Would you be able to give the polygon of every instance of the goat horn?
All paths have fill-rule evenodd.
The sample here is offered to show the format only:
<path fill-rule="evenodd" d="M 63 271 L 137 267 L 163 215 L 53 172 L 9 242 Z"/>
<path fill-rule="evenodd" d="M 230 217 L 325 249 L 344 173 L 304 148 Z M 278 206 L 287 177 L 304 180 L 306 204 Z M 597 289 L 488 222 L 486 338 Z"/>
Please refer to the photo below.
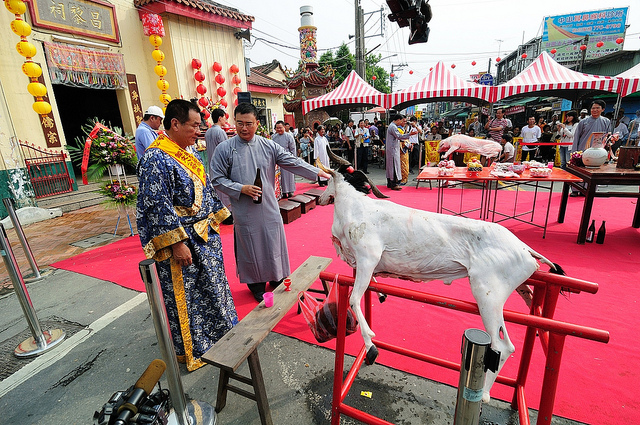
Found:
<path fill-rule="evenodd" d="M 367 181 L 374 195 L 378 198 L 388 198 L 390 197 L 382 193 L 366 174 L 363 173 L 363 174 Z"/>
<path fill-rule="evenodd" d="M 327 168 L 323 165 L 319 158 L 316 158 L 315 163 L 314 165 L 318 168 L 327 173 L 331 175 L 331 176 L 335 176 L 335 171 L 328 168 Z"/>
<path fill-rule="evenodd" d="M 328 145 L 326 149 L 330 159 L 337 163 L 341 165 L 347 165 L 347 166 L 351 165 L 348 161 L 332 152 L 332 151 Z"/>

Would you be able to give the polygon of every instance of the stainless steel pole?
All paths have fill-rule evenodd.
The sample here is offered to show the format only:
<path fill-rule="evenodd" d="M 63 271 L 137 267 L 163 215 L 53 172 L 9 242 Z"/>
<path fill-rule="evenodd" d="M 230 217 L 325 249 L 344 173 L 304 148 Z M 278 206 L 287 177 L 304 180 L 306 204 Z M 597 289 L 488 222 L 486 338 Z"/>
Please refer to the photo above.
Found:
<path fill-rule="evenodd" d="M 11 198 L 3 198 L 3 203 L 17 234 L 21 244 L 32 270 L 33 270 L 34 276 L 30 281 L 41 280 L 42 278 L 35 259 L 15 211 L 15 201 Z"/>
<path fill-rule="evenodd" d="M 500 353 L 490 348 L 491 340 L 490 335 L 483 330 L 475 329 L 468 329 L 464 332 L 462 348 L 462 357 L 455 415 L 454 420 L 454 425 L 479 425 L 481 405 L 487 368 L 497 372 L 500 357 Z"/>
<path fill-rule="evenodd" d="M 156 266 L 155 259 L 146 259 L 139 263 L 140 274 L 144 282 L 158 343 L 163 359 L 167 365 L 166 374 L 171 398 L 177 420 L 180 425 L 215 425 L 217 421 L 217 416 L 213 407 L 207 403 L 194 400 L 187 404 L 174 347 L 172 342 L 169 324 Z"/>
<path fill-rule="evenodd" d="M 5 266 L 14 286 L 14 290 L 19 301 L 31 332 L 32 337 L 24 341 L 14 350 L 14 354 L 18 357 L 24 358 L 36 356 L 52 348 L 64 339 L 66 333 L 58 328 L 44 333 L 41 327 L 35 310 L 32 303 L 9 242 L 4 226 L 0 223 L 0 250 Z"/>

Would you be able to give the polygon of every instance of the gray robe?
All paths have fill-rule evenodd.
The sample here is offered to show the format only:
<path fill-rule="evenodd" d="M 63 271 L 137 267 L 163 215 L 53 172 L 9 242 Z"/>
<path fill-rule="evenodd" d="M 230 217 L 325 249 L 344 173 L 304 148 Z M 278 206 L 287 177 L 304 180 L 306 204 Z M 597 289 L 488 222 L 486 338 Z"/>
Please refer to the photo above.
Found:
<path fill-rule="evenodd" d="M 585 151 L 587 142 L 593 132 L 602 132 L 606 133 L 611 131 L 611 124 L 609 119 L 601 116 L 595 119 L 590 116 L 588 116 L 577 124 L 574 130 L 573 144 L 571 150 L 572 152 L 581 151 Z"/>
<path fill-rule="evenodd" d="M 224 141 L 228 139 L 226 132 L 218 125 L 214 125 L 206 131 L 205 135 L 207 158 L 209 162 L 207 171 L 210 178 L 211 178 L 212 163 L 216 147 Z M 228 208 L 230 207 L 231 203 L 230 198 L 223 192 L 216 190 L 216 193 L 221 202 Z"/>
<path fill-rule="evenodd" d="M 282 147 L 286 151 L 290 152 L 293 156 L 297 156 L 295 140 L 292 134 L 288 132 L 286 132 L 281 135 L 276 133 L 272 136 L 272 140 Z M 282 194 L 295 193 L 295 175 L 289 171 L 283 170 L 281 172 L 281 188 Z"/>
<path fill-rule="evenodd" d="M 386 141 L 385 159 L 386 161 L 386 177 L 392 180 L 394 179 L 401 180 L 400 150 L 401 148 L 400 141 L 409 139 L 409 133 L 401 134 L 399 133 L 397 125 L 393 122 L 391 122 L 388 127 Z M 395 172 L 395 178 L 394 175 L 394 170 Z"/>
<path fill-rule="evenodd" d="M 256 135 L 250 142 L 246 142 L 237 135 L 220 144 L 216 149 L 212 165 L 211 178 L 216 189 L 225 193 L 231 198 L 234 216 L 234 235 L 237 272 L 242 283 L 251 283 L 277 281 L 289 275 L 290 269 L 287 247 L 283 224 L 275 194 L 275 165 L 314 181 L 319 170 L 287 152 L 273 141 Z M 257 168 L 260 168 L 263 187 L 262 204 L 254 204 L 251 198 L 240 193 L 242 186 L 254 184 Z"/>

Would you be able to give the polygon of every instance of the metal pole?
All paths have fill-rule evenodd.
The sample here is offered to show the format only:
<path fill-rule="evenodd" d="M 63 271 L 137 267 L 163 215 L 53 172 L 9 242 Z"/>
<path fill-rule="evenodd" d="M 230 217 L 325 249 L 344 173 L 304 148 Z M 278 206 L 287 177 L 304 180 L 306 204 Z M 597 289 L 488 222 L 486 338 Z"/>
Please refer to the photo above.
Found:
<path fill-rule="evenodd" d="M 468 329 L 464 332 L 462 348 L 462 356 L 456 408 L 454 419 L 454 425 L 478 425 L 479 423 L 483 391 L 487 368 L 497 372 L 500 354 L 490 348 L 491 340 L 490 335 L 483 330 L 475 329 Z"/>
<path fill-rule="evenodd" d="M 15 211 L 15 202 L 13 198 L 3 198 L 3 203 L 17 234 L 23 249 L 35 276 L 30 280 L 32 281 L 41 280 L 42 278 L 38 267 L 20 223 Z"/>
<path fill-rule="evenodd" d="M 217 416 L 213 407 L 206 403 L 194 400 L 187 404 L 174 347 L 172 342 L 168 319 L 164 305 L 165 305 L 157 272 L 156 260 L 146 259 L 139 263 L 140 276 L 144 282 L 156 334 L 160 351 L 164 360 L 167 365 L 166 374 L 171 398 L 177 420 L 180 425 L 214 425 L 217 421 Z"/>
<path fill-rule="evenodd" d="M 13 353 L 18 357 L 23 358 L 36 356 L 52 348 L 64 339 L 66 333 L 59 329 L 54 329 L 43 333 L 35 311 L 9 242 L 4 226 L 0 223 L 0 250 L 5 266 L 14 286 L 14 290 L 18 298 L 31 332 L 32 336 L 17 346 Z"/>

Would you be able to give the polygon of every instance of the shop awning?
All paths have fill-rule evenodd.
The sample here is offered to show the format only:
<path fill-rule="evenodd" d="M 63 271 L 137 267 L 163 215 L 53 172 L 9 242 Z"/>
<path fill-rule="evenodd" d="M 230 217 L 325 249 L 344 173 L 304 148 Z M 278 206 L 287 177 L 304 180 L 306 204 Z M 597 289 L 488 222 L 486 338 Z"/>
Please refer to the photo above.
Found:
<path fill-rule="evenodd" d="M 377 106 L 384 106 L 385 102 L 385 95 L 374 88 L 362 79 L 355 71 L 351 71 L 345 80 L 334 90 L 326 94 L 302 102 L 303 115 L 315 109 L 331 107 L 345 109 L 368 105 Z"/>

